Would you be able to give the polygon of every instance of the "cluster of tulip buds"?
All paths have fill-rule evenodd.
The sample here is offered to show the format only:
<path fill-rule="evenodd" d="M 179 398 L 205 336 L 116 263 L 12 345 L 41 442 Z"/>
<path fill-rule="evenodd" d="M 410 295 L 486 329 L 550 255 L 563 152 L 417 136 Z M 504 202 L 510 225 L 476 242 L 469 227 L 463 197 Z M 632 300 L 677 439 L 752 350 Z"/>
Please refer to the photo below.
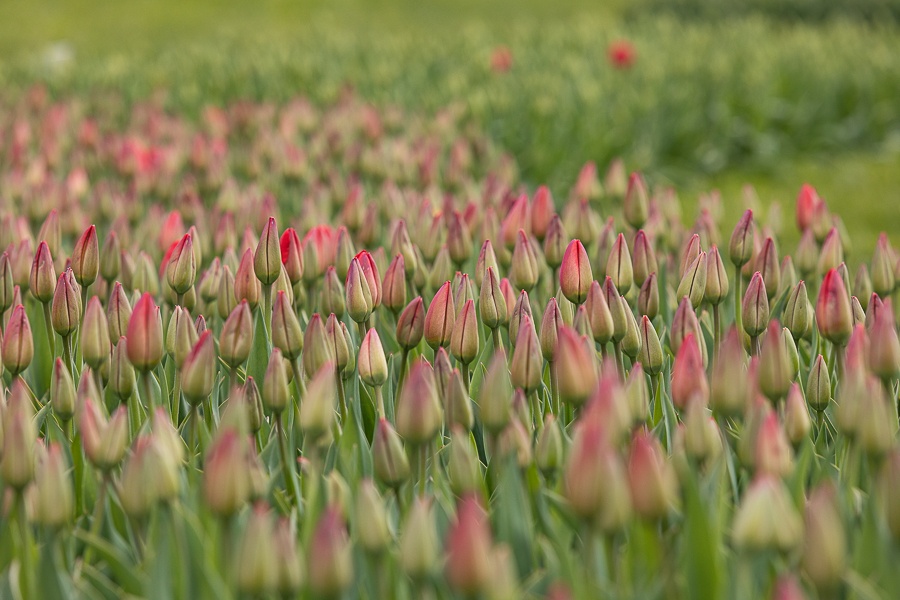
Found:
<path fill-rule="evenodd" d="M 138 561 L 151 561 L 160 523 L 188 510 L 207 516 L 200 536 L 230 541 L 218 560 L 222 581 L 245 594 L 334 596 L 363 587 L 362 572 L 382 586 L 402 585 L 377 572 L 392 564 L 411 591 L 450 590 L 462 596 L 520 598 L 534 569 L 543 590 L 590 595 L 602 584 L 635 576 L 618 558 L 654 546 L 664 555 L 686 526 L 711 514 L 731 519 L 718 544 L 734 548 L 739 560 L 762 553 L 773 565 L 758 589 L 808 589 L 827 596 L 845 586 L 851 553 L 850 523 L 866 515 L 896 543 L 900 538 L 900 453 L 897 407 L 900 349 L 893 307 L 900 278 L 900 258 L 885 234 L 852 277 L 844 259 L 851 251 L 842 224 L 811 186 L 803 186 L 796 203 L 800 242 L 792 256 L 779 249 L 776 224 L 760 224 L 749 209 L 738 219 L 725 252 L 719 197 L 703 197 L 697 221 L 685 228 L 674 190 L 652 187 L 616 160 L 601 183 L 592 162 L 583 169 L 566 203 L 556 203 L 546 186 L 530 193 L 514 185 L 514 169 L 479 137 L 455 136 L 449 114 L 432 127 L 382 114 L 350 97 L 327 113 L 299 100 L 282 108 L 248 105 L 208 111 L 198 129 L 148 106 L 146 130 L 100 135 L 95 122 L 68 112 L 43 148 L 65 143 L 79 164 L 63 181 L 54 178 L 59 157 L 39 155 L 27 170 L 28 143 L 14 145 L 0 203 L 0 288 L 2 383 L 0 476 L 11 518 L 19 523 L 21 590 L 37 589 L 32 546 L 80 538 L 78 562 L 87 570 L 110 571 L 109 539 L 126 545 Z M 146 200 L 177 193 L 176 206 Z M 59 209 L 34 200 L 44 188 Z M 648 575 L 678 584 L 674 571 Z M 607 564 L 594 559 L 602 540 Z M 258 192 L 268 184 L 284 196 Z"/>

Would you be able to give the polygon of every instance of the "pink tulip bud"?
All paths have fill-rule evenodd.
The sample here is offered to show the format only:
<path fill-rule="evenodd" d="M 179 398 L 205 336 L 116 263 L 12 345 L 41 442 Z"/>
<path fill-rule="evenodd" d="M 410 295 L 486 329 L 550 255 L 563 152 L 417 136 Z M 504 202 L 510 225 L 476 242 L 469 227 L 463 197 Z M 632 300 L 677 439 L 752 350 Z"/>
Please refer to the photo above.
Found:
<path fill-rule="evenodd" d="M 30 290 L 37 300 L 45 304 L 49 302 L 53 299 L 57 279 L 53 261 L 46 242 L 42 241 L 39 244 L 32 263 L 30 272 L 29 285 Z"/>
<path fill-rule="evenodd" d="M 751 210 L 746 210 L 735 227 L 730 242 L 729 251 L 731 262 L 737 267 L 742 267 L 749 262 L 753 255 L 753 235 L 754 237 L 753 215 Z"/>
<path fill-rule="evenodd" d="M 5 369 L 10 372 L 13 378 L 29 367 L 34 355 L 34 347 L 31 327 L 24 306 L 20 304 L 14 308 L 4 331 L 0 354 Z"/>
<path fill-rule="evenodd" d="M 769 320 L 769 304 L 764 282 L 761 274 L 757 270 L 751 279 L 744 296 L 741 307 L 742 324 L 745 331 L 751 338 L 757 337 L 765 330 Z"/>
<path fill-rule="evenodd" d="M 628 469 L 629 485 L 635 512 L 644 519 L 662 519 L 678 507 L 678 482 L 671 464 L 667 461 L 658 440 L 646 430 L 639 430 L 633 436 L 629 454 Z"/>
<path fill-rule="evenodd" d="M 849 296 L 843 281 L 835 268 L 831 269 L 826 275 L 821 286 L 816 308 L 816 321 L 821 335 L 834 344 L 840 346 L 846 345 L 852 331 L 852 313 Z"/>
<path fill-rule="evenodd" d="M 565 252 L 560 269 L 559 280 L 562 291 L 566 298 L 575 304 L 580 304 L 584 302 L 593 279 L 591 267 L 586 251 L 581 241 L 576 239 L 570 242 Z"/>
<path fill-rule="evenodd" d="M 536 191 L 532 199 L 531 214 L 531 229 L 532 233 L 540 242 L 544 241 L 550 222 L 555 214 L 554 209 L 554 202 L 550 190 L 545 186 L 540 186 Z"/>
<path fill-rule="evenodd" d="M 689 333 L 682 342 L 673 362 L 671 389 L 673 403 L 678 409 L 685 410 L 690 403 L 697 402 L 705 407 L 709 399 L 709 391 L 702 357 L 698 343 L 693 333 Z"/>
<path fill-rule="evenodd" d="M 494 575 L 490 561 L 492 545 L 491 533 L 487 517 L 476 496 L 468 495 L 459 500 L 456 520 L 451 525 L 447 533 L 446 542 L 447 561 L 445 567 L 447 579 L 452 588 L 464 595 L 476 595 L 485 591 L 488 587 Z"/>
<path fill-rule="evenodd" d="M 248 302 L 243 299 L 234 309 L 225 321 L 219 336 L 219 354 L 222 359 L 230 368 L 235 369 L 246 361 L 249 356 L 253 338 L 253 320 Z M 129 336 L 129 351 L 131 344 Z"/>

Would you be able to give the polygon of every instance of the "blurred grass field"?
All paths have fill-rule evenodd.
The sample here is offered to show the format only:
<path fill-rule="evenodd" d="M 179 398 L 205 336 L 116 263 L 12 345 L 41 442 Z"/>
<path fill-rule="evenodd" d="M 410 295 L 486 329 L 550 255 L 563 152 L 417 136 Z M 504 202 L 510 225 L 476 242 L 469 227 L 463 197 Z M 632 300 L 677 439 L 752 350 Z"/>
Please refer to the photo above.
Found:
<path fill-rule="evenodd" d="M 624 156 L 628 167 L 647 170 L 651 180 L 676 184 L 686 202 L 714 186 L 722 191 L 729 219 L 739 212 L 742 185 L 752 182 L 762 202 L 782 201 L 787 222 L 797 190 L 808 180 L 845 220 L 861 254 L 870 253 L 878 229 L 900 235 L 900 41 L 897 25 L 838 17 L 807 23 L 743 14 L 727 21 L 689 20 L 640 13 L 641 3 L 589 2 L 438 0 L 425 3 L 408 0 L 375 0 L 222 2 L 13 0 L 0 4 L 0 85 L 13 92 L 41 79 L 54 92 L 90 95 L 109 89 L 135 100 L 165 87 L 171 108 L 197 113 L 207 104 L 243 98 L 281 100 L 300 92 L 320 101 L 332 100 L 349 81 L 362 96 L 380 104 L 398 104 L 430 112 L 451 104 L 461 105 L 470 117 L 516 157 L 527 182 L 549 183 L 561 198 L 587 159 L 603 165 L 614 156 Z M 613 70 L 605 55 L 609 42 L 628 39 L 638 52 L 633 69 Z M 490 53 L 499 46 L 510 47 L 514 64 L 507 74 L 490 69 Z"/>

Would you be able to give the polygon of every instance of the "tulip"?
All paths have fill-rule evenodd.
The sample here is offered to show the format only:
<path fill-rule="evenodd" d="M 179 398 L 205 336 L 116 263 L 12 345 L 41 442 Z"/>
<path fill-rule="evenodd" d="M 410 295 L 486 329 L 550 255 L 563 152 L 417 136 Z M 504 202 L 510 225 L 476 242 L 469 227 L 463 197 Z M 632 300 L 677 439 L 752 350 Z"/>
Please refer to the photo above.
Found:
<path fill-rule="evenodd" d="M 852 330 L 852 312 L 849 295 L 843 281 L 835 269 L 831 269 L 826 275 L 821 286 L 816 307 L 816 321 L 821 335 L 837 346 L 846 346 Z"/>
<path fill-rule="evenodd" d="M 560 268 L 559 279 L 561 290 L 567 299 L 577 305 L 584 302 L 593 279 L 591 267 L 586 251 L 581 241 L 576 239 L 571 241 L 566 249 Z"/>

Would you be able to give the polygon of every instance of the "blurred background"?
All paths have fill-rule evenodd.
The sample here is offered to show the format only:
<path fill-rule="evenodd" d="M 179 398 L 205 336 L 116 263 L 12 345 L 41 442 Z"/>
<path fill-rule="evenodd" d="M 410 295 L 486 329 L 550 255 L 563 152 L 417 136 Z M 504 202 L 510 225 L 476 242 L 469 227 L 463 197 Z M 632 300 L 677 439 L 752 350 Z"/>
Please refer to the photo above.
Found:
<path fill-rule="evenodd" d="M 5 0 L 0 7 L 0 95 L 9 97 L 41 81 L 52 94 L 114 91 L 125 103 L 163 92 L 166 107 L 196 115 L 206 106 L 241 99 L 282 101 L 300 94 L 319 102 L 333 101 L 348 84 L 368 101 L 431 113 L 452 105 L 514 156 L 528 185 L 546 183 L 563 198 L 586 160 L 594 160 L 602 173 L 612 158 L 622 156 L 629 170 L 644 170 L 652 182 L 676 184 L 688 208 L 703 191 L 721 190 L 728 218 L 735 219 L 743 203 L 742 187 L 750 181 L 763 204 L 780 200 L 788 220 L 801 184 L 810 181 L 863 242 L 867 254 L 878 230 L 900 228 L 900 0 L 569 0 L 333 0 L 327 1 L 225 0 Z"/>

